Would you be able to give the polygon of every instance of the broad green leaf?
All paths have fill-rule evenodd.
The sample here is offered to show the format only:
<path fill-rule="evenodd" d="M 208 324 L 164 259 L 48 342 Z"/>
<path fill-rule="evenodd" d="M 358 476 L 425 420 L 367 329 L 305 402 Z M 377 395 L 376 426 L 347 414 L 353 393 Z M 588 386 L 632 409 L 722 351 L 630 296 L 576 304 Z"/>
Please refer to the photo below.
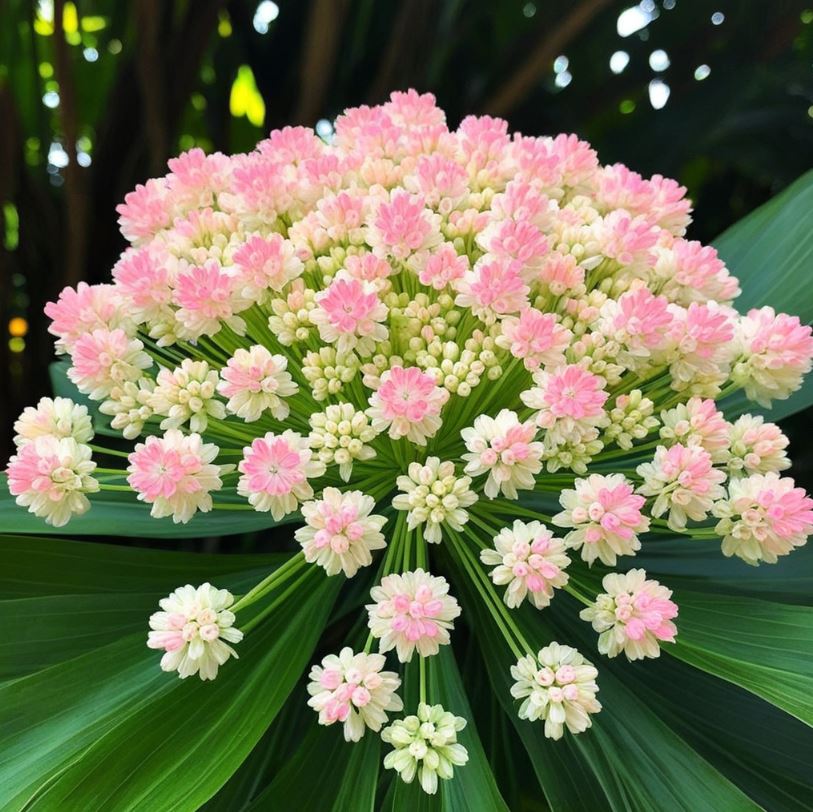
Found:
<path fill-rule="evenodd" d="M 680 607 L 677 642 L 666 649 L 670 654 L 694 666 L 745 688 L 810 725 L 813 719 L 813 609 L 738 597 L 704 595 L 678 591 L 674 597 Z"/>
<path fill-rule="evenodd" d="M 659 717 L 675 730 L 708 760 L 761 806 L 774 812 L 808 812 L 811 794 L 809 761 L 813 742 L 813 732 L 803 723 L 750 693 L 668 656 L 662 656 L 657 659 L 634 664 L 622 663 L 625 681 L 642 701 L 657 709 Z"/>
<path fill-rule="evenodd" d="M 742 292 L 736 301 L 737 310 L 744 312 L 753 307 L 769 305 L 780 311 L 799 316 L 803 323 L 813 323 L 813 288 L 810 284 L 810 274 L 813 267 L 813 171 L 809 171 L 782 192 L 723 233 L 714 243 L 722 260 L 740 281 Z M 764 409 L 752 403 L 740 392 L 723 401 L 726 413 L 733 417 L 745 412 L 760 413 L 773 422 L 813 405 L 813 377 L 809 376 L 803 388 L 788 400 L 774 402 L 771 409 Z"/>
<path fill-rule="evenodd" d="M 513 613 L 530 645 L 540 648 L 552 640 L 576 646 L 598 667 L 602 711 L 594 717 L 593 728 L 575 737 L 568 733 L 557 743 L 544 738 L 543 725 L 520 720 L 509 692 L 512 681 L 509 670 L 514 659 L 480 598 L 465 581 L 458 581 L 463 588 L 461 597 L 472 619 L 496 695 L 511 719 L 531 759 L 545 797 L 553 810 L 661 810 L 665 808 L 688 811 L 729 809 L 744 810 L 757 808 L 746 796 L 646 706 L 626 684 L 622 674 L 597 653 L 577 616 L 579 606 L 566 595 L 557 595 L 551 607 L 541 613 L 527 606 Z"/>
<path fill-rule="evenodd" d="M 310 731 L 305 740 L 266 789 L 247 807 L 251 812 L 275 808 L 333 810 L 337 812 L 372 812 L 374 805 L 381 754 L 381 742 L 378 736 L 368 731 L 359 743 L 346 743 L 340 725 L 325 727 L 313 723 Z M 318 769 L 318 780 L 315 780 L 314 768 Z"/>
<path fill-rule="evenodd" d="M 105 593 L 118 594 L 128 592 L 162 594 L 186 582 L 197 584 L 210 581 L 218 585 L 228 576 L 235 589 L 255 582 L 287 559 L 287 554 L 244 555 L 193 553 L 138 547 L 131 543 L 124 545 L 113 545 L 52 537 L 18 536 L 1 536 L 0 541 L 0 595 L 6 598 Z"/>
<path fill-rule="evenodd" d="M 216 509 L 208 513 L 197 513 L 188 524 L 174 524 L 171 517 L 156 519 L 151 517 L 149 505 L 138 501 L 134 493 L 104 491 L 90 496 L 91 508 L 86 514 L 73 517 L 66 527 L 54 528 L 16 504 L 7 487 L 7 478 L 4 474 L 0 476 L 0 533 L 50 535 L 58 534 L 117 536 L 149 538 L 194 538 L 229 535 L 266 529 L 299 520 L 296 513 L 277 523 L 269 513 L 261 513 L 248 509 L 230 510 Z M 225 489 L 218 494 L 217 500 L 239 504 L 234 488 Z"/>
<path fill-rule="evenodd" d="M 31 809 L 133 810 L 159 808 L 163 810 L 194 809 L 214 794 L 230 777 L 274 718 L 301 673 L 322 630 L 341 582 L 314 571 L 300 593 L 254 630 L 239 645 L 240 659 L 227 663 L 212 684 L 193 679 L 183 681 L 158 669 L 158 655 L 144 646 L 144 630 L 66 662 L 0 686 L 0 706 L 15 710 L 0 720 L 0 794 L 14 809 L 29 800 Z"/>
<path fill-rule="evenodd" d="M 809 284 L 809 275 L 813 262 L 813 169 L 798 179 L 789 187 L 727 230 L 714 241 L 718 254 L 741 283 L 742 293 L 735 302 L 740 311 L 769 304 L 778 310 L 796 315 L 805 323 L 813 322 L 813 292 Z"/>

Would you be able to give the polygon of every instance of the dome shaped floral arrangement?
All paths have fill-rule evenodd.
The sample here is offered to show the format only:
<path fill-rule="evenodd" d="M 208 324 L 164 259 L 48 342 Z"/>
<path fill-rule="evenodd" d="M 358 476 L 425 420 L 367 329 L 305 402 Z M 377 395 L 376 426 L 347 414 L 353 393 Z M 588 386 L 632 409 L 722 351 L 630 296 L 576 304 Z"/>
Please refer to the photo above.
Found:
<path fill-rule="evenodd" d="M 713 790 L 719 809 L 751 808 L 729 765 L 679 711 L 695 695 L 715 703 L 726 692 L 717 676 L 803 720 L 801 702 L 747 667 L 767 623 L 779 639 L 786 631 L 773 603 L 745 600 L 752 571 L 758 593 L 761 572 L 803 546 L 813 529 L 813 502 L 788 474 L 787 437 L 763 416 L 728 410 L 745 397 L 764 408 L 798 391 L 813 359 L 811 327 L 766 305 L 737 311 L 739 283 L 713 249 L 687 237 L 691 208 L 683 187 L 659 175 L 646 179 L 621 164 L 602 166 L 590 145 L 570 134 L 542 138 L 511 134 L 499 118 L 469 116 L 451 131 L 432 96 L 408 91 L 379 106 L 350 109 L 338 117 L 330 143 L 301 126 L 274 131 L 249 154 L 231 156 L 194 149 L 170 161 L 168 174 L 137 187 L 117 210 L 128 243 L 107 284 L 67 288 L 45 309 L 76 398 L 44 398 L 15 423 L 17 452 L 7 464 L 8 488 L 18 505 L 56 529 L 93 520 L 94 510 L 118 510 L 122 525 L 149 512 L 161 535 L 207 536 L 296 523 L 294 538 L 280 530 L 277 557 L 255 557 L 244 572 L 171 564 L 162 580 L 169 594 L 143 615 L 148 653 L 139 688 L 215 709 L 239 731 L 242 711 L 260 707 L 229 763 L 193 796 L 202 804 L 235 772 L 279 712 L 311 731 L 302 746 L 310 759 L 326 748 L 359 782 L 354 790 L 414 804 L 420 792 L 502 809 L 511 771 L 493 754 L 520 741 L 550 804 L 646 805 L 618 776 L 663 774 L 666 785 L 681 759 L 699 800 Z M 128 715 L 161 721 L 160 708 L 136 692 L 119 698 Z M 703 558 L 709 574 L 728 572 L 718 595 L 694 564 L 714 544 L 720 559 Z M 145 657 L 136 633 L 128 637 L 127 656 Z M 736 649 L 736 624 L 745 626 L 742 650 Z M 712 655 L 710 639 L 731 633 Z M 295 780 L 285 767 L 275 781 Z M 649 735 L 657 752 L 642 752 Z M 118 727 L 101 730 L 113 742 Z"/>

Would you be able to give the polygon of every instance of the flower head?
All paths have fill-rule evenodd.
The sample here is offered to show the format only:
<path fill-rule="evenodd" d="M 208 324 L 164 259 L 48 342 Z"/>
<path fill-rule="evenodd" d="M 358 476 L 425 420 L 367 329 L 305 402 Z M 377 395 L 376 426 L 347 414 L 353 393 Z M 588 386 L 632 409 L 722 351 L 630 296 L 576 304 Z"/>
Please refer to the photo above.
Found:
<path fill-rule="evenodd" d="M 693 397 L 686 402 L 661 413 L 662 426 L 660 430 L 660 437 L 668 445 L 672 443 L 680 443 L 687 446 L 698 446 L 706 450 L 714 463 L 726 462 L 729 456 L 729 426 L 722 413 L 717 409 L 713 400 Z"/>
<path fill-rule="evenodd" d="M 754 473 L 767 473 L 771 471 L 777 472 L 789 468 L 791 463 L 786 454 L 786 449 L 789 443 L 788 439 L 776 424 L 765 422 L 764 417 L 747 414 L 738 418 L 729 428 L 730 454 L 728 460 L 728 469 L 731 476 L 746 475 Z"/>
<path fill-rule="evenodd" d="M 511 527 L 502 528 L 494 538 L 494 549 L 488 548 L 481 551 L 480 558 L 483 563 L 494 567 L 490 574 L 494 584 L 507 586 L 504 595 L 504 602 L 511 608 L 519 607 L 526 598 L 538 609 L 548 606 L 556 588 L 561 588 L 568 582 L 568 576 L 565 570 L 571 562 L 565 551 L 565 542 L 555 537 L 542 523 L 535 521 L 528 523 L 516 519 Z"/>
<path fill-rule="evenodd" d="M 500 493 L 512 499 L 518 498 L 518 489 L 528 490 L 534 488 L 535 476 L 542 469 L 543 444 L 535 441 L 536 428 L 533 424 L 520 422 L 515 412 L 503 408 L 495 418 L 483 415 L 476 418 L 473 427 L 462 429 L 461 436 L 469 452 L 461 456 L 467 463 L 464 473 L 473 476 L 489 473 L 484 489 L 487 496 L 493 498 Z"/>
<path fill-rule="evenodd" d="M 428 457 L 423 465 L 417 462 L 411 463 L 408 468 L 408 474 L 397 477 L 396 484 L 400 492 L 393 500 L 393 506 L 398 510 L 407 510 L 407 525 L 411 529 L 426 523 L 424 537 L 427 542 L 438 544 L 441 540 L 441 526 L 446 525 L 458 532 L 468 520 L 466 508 L 477 502 L 477 496 L 470 488 L 471 478 L 467 476 L 456 476 L 454 463 L 450 461 L 441 462 L 438 457 Z"/>
<path fill-rule="evenodd" d="M 368 411 L 374 429 L 378 432 L 387 430 L 392 439 L 404 437 L 420 445 L 425 445 L 427 437 L 432 437 L 441 426 L 440 411 L 449 397 L 448 391 L 436 385 L 434 378 L 416 367 L 393 366 L 382 375 L 378 389 L 372 394 Z"/>
<path fill-rule="evenodd" d="M 142 371 L 152 366 L 152 360 L 143 350 L 143 343 L 137 339 L 130 339 L 122 329 L 109 330 L 98 329 L 78 337 L 71 349 L 72 366 L 68 369 L 68 376 L 81 392 L 88 394 L 93 400 L 101 400 L 108 396 L 114 388 L 127 382 L 137 381 L 142 376 Z"/>
<path fill-rule="evenodd" d="M 91 459 L 91 450 L 89 446 L 79 443 L 72 437 L 58 437 L 50 435 L 41 435 L 22 445 L 16 454 L 10 458 L 7 470 L 9 491 L 16 499 L 16 503 L 55 527 L 65 526 L 72 516 L 84 514 L 90 507 L 86 494 L 98 491 L 99 485 L 92 475 L 97 465 Z"/>
<path fill-rule="evenodd" d="M 79 444 L 88 443 L 93 439 L 94 433 L 91 419 L 86 406 L 78 404 L 67 398 L 61 397 L 52 398 L 42 397 L 36 407 L 26 407 L 14 424 L 15 444 L 20 447 L 43 435 L 61 438 L 71 437 Z"/>
<path fill-rule="evenodd" d="M 309 675 L 308 692 L 310 696 L 307 704 L 319 713 L 319 725 L 329 725 L 339 722 L 343 723 L 344 738 L 348 741 L 360 741 L 368 728 L 375 732 L 379 732 L 388 719 L 387 713 L 402 711 L 403 707 L 402 699 L 395 693 L 402 683 L 397 673 L 383 670 L 386 658 L 380 654 L 354 653 L 350 647 L 344 647 L 339 654 L 325 656 L 320 665 L 313 666 Z"/>
<path fill-rule="evenodd" d="M 382 654 L 395 648 L 400 662 L 409 662 L 416 650 L 422 658 L 437 654 L 440 645 L 449 644 L 449 631 L 453 626 L 453 620 L 461 613 L 457 600 L 448 594 L 449 587 L 445 578 L 433 576 L 421 569 L 414 571 L 387 575 L 370 592 L 374 603 L 367 605 L 370 630 L 373 636 L 379 639 L 379 650 Z"/>
<path fill-rule="evenodd" d="M 713 507 L 712 512 L 720 520 L 714 530 L 723 537 L 722 550 L 725 556 L 736 555 L 749 564 L 756 565 L 761 562 L 776 563 L 778 558 L 805 544 L 809 535 L 813 532 L 813 500 L 788 477 L 780 477 L 775 471 L 730 480 L 726 494 Z"/>
<path fill-rule="evenodd" d="M 634 493 L 633 487 L 622 474 L 601 475 L 592 473 L 587 478 L 575 480 L 575 489 L 565 489 L 560 496 L 560 502 L 564 510 L 553 517 L 553 523 L 560 527 L 572 528 L 565 538 L 569 546 L 580 551 L 583 559 L 591 565 L 597 558 L 605 564 L 614 566 L 619 555 L 634 555 L 640 548 L 638 534 L 648 531 L 650 521 L 641 511 L 645 501 L 643 497 Z"/>
<path fill-rule="evenodd" d="M 595 696 L 599 689 L 596 683 L 597 671 L 576 649 L 554 642 L 539 651 L 536 656 L 526 654 L 510 669 L 515 682 L 510 691 L 514 698 L 523 700 L 518 711 L 519 718 L 534 721 L 541 719 L 545 721 L 544 733 L 547 738 L 561 739 L 565 726 L 573 734 L 580 733 L 592 726 L 591 714 L 601 711 L 601 705 Z"/>
<path fill-rule="evenodd" d="M 346 482 L 350 480 L 354 461 L 365 461 L 375 457 L 376 453 L 369 444 L 377 435 L 364 411 L 356 410 L 350 402 L 337 405 L 330 405 L 322 412 L 314 412 L 310 418 L 311 432 L 309 439 L 310 447 L 316 452 L 319 459 L 325 466 L 338 465 L 341 478 Z"/>
<path fill-rule="evenodd" d="M 225 409 L 249 423 L 258 420 L 267 409 L 276 420 L 285 420 L 291 410 L 284 399 L 296 394 L 298 387 L 287 370 L 288 360 L 283 355 L 271 354 L 265 346 L 255 345 L 248 348 L 238 348 L 220 373 L 221 379 L 217 386 L 218 393 L 229 399 Z"/>
<path fill-rule="evenodd" d="M 149 436 L 144 443 L 137 444 L 134 451 L 129 455 L 128 482 L 137 493 L 139 499 L 152 505 L 151 514 L 155 519 L 171 515 L 174 523 L 187 523 L 197 511 L 207 512 L 212 509 L 211 492 L 222 489 L 221 475 L 232 466 L 221 466 L 213 463 L 219 451 L 216 445 L 203 442 L 199 434 L 184 435 L 177 429 L 169 429 L 163 437 Z"/>
<path fill-rule="evenodd" d="M 287 514 L 296 510 L 300 503 L 313 497 L 313 490 L 308 480 L 321 476 L 326 468 L 322 463 L 314 459 L 306 438 L 291 430 L 287 430 L 278 435 L 270 432 L 252 442 L 251 446 L 245 448 L 243 458 L 238 466 L 241 475 L 237 488 L 239 494 L 248 498 L 251 505 L 258 511 L 270 511 L 275 520 L 279 521 Z"/>
<path fill-rule="evenodd" d="M 198 674 L 201 680 L 213 680 L 217 675 L 218 669 L 231 657 L 237 658 L 237 654 L 230 644 L 242 641 L 243 633 L 234 627 L 235 615 L 229 608 L 235 602 L 232 594 L 224 589 L 217 589 L 207 582 L 196 588 L 188 584 L 177 589 L 158 603 L 162 610 L 150 616 L 150 629 L 147 645 L 153 649 L 161 649 L 165 651 L 160 664 L 163 671 L 176 671 L 181 679 Z"/>
<path fill-rule="evenodd" d="M 668 512 L 667 523 L 671 529 L 678 531 L 685 529 L 688 520 L 699 521 L 707 517 L 714 501 L 722 497 L 724 492 L 722 485 L 726 478 L 725 473 L 712 467 L 711 455 L 699 445 L 686 446 L 677 444 L 667 448 L 659 445 L 652 462 L 639 465 L 636 470 L 644 482 L 637 491 L 648 497 L 656 497 L 651 509 L 652 515 L 657 518 Z"/>
<path fill-rule="evenodd" d="M 126 310 L 122 305 L 119 288 L 108 284 L 91 286 L 84 282 L 80 282 L 75 289 L 68 287 L 62 290 L 57 301 L 46 304 L 44 312 L 53 321 L 48 329 L 57 338 L 56 347 L 58 352 L 72 352 L 76 341 L 85 334 L 98 330 L 108 331 L 120 328 L 129 333 L 132 325 Z"/>
<path fill-rule="evenodd" d="M 205 432 L 209 418 L 222 419 L 226 416 L 225 406 L 216 396 L 218 381 L 218 372 L 210 368 L 208 362 L 183 359 L 181 366 L 172 370 L 162 367 L 156 378 L 156 385 L 150 397 L 150 404 L 155 414 L 165 416 L 160 425 L 163 430 L 177 428 L 188 422 L 192 432 Z"/>
<path fill-rule="evenodd" d="M 317 307 L 310 315 L 311 321 L 318 326 L 321 338 L 327 342 L 336 344 L 338 353 L 346 353 L 357 348 L 361 355 L 370 355 L 376 342 L 386 340 L 387 328 L 382 324 L 387 314 L 387 307 L 379 298 L 377 291 L 371 283 L 352 278 L 336 278 L 327 289 L 316 296 Z"/>
<path fill-rule="evenodd" d="M 564 363 L 566 350 L 572 338 L 571 331 L 557 323 L 556 315 L 543 313 L 530 307 L 520 313 L 518 317 L 506 317 L 500 322 L 501 334 L 496 340 L 498 345 L 509 350 L 514 357 L 522 359 L 526 369 L 533 371 L 541 367 L 555 367 Z"/>
<path fill-rule="evenodd" d="M 382 731 L 382 740 L 395 748 L 384 757 L 384 768 L 396 770 L 404 783 L 411 783 L 417 775 L 424 792 L 433 796 L 437 791 L 439 778 L 448 780 L 453 777 L 454 767 L 464 766 L 468 760 L 468 753 L 465 747 L 457 741 L 457 734 L 466 727 L 466 720 L 447 711 L 440 705 L 431 706 L 421 702 L 416 714 L 397 721 Z"/>
<path fill-rule="evenodd" d="M 632 569 L 624 574 L 613 573 L 604 577 L 602 584 L 604 592 L 598 595 L 593 605 L 581 611 L 580 618 L 591 622 L 594 630 L 599 633 L 598 651 L 613 658 L 623 651 L 629 661 L 660 656 L 660 642 L 674 642 L 677 630 L 672 620 L 678 615 L 678 607 L 671 599 L 672 592 L 655 580 L 648 580 L 644 569 Z"/>
<path fill-rule="evenodd" d="M 376 500 L 360 491 L 347 491 L 343 493 L 336 488 L 329 487 L 324 489 L 321 499 L 305 503 L 301 509 L 306 525 L 296 531 L 295 538 L 302 545 L 306 560 L 323 566 L 328 575 L 334 575 L 341 571 L 348 577 L 352 577 L 360 567 L 369 566 L 372 562 L 371 551 L 384 548 L 386 544 L 381 529 L 387 521 L 385 516 L 371 515 Z"/>

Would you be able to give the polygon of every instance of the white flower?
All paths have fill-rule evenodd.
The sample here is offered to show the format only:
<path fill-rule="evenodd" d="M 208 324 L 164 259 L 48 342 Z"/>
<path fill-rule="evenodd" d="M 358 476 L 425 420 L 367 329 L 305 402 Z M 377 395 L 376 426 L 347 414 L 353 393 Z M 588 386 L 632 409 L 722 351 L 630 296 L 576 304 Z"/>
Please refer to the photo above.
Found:
<path fill-rule="evenodd" d="M 386 658 L 380 654 L 354 653 L 350 647 L 344 647 L 338 655 L 329 655 L 323 658 L 321 665 L 312 666 L 307 687 L 310 698 L 307 704 L 319 713 L 319 725 L 330 725 L 338 721 L 343 723 L 345 741 L 360 741 L 367 727 L 377 733 L 388 719 L 387 713 L 400 711 L 404 708 L 401 698 L 395 693 L 402 683 L 397 673 L 383 670 Z"/>
<path fill-rule="evenodd" d="M 322 499 L 302 504 L 302 514 L 307 525 L 296 531 L 295 538 L 302 545 L 306 561 L 321 565 L 330 576 L 342 571 L 349 579 L 361 568 L 372 563 L 371 551 L 384 548 L 386 544 L 381 529 L 388 520 L 383 516 L 370 514 L 375 506 L 375 499 L 358 491 L 341 492 L 336 488 L 329 487 L 324 489 Z"/>
<path fill-rule="evenodd" d="M 510 608 L 516 608 L 527 598 L 538 609 L 546 607 L 553 596 L 554 589 L 564 586 L 569 578 L 564 570 L 571 562 L 565 551 L 565 542 L 555 537 L 541 522 L 535 521 L 527 523 L 515 519 L 512 528 L 503 528 L 494 539 L 495 549 L 483 549 L 479 555 L 484 564 L 495 567 L 489 574 L 496 585 L 509 585 L 504 594 L 504 601 Z"/>
<path fill-rule="evenodd" d="M 756 473 L 778 472 L 789 468 L 791 463 L 787 456 L 786 451 L 789 441 L 777 425 L 765 422 L 763 417 L 746 414 L 736 420 L 730 427 L 730 456 L 728 462 L 728 469 L 731 476 L 740 476 Z"/>
<path fill-rule="evenodd" d="M 108 398 L 99 407 L 100 412 L 112 416 L 111 428 L 122 431 L 123 436 L 127 439 L 134 439 L 140 435 L 145 424 L 153 414 L 151 403 L 155 384 L 151 378 L 144 376 L 136 382 L 128 381 L 113 388 Z"/>
<path fill-rule="evenodd" d="M 286 420 L 290 410 L 288 405 L 282 398 L 290 397 L 298 391 L 298 387 L 287 370 L 287 359 L 281 355 L 273 355 L 264 346 L 254 345 L 248 349 L 238 348 L 220 374 L 222 379 L 217 386 L 219 393 L 229 399 L 226 406 L 229 411 L 247 422 L 257 421 L 267 409 L 278 421 Z"/>
<path fill-rule="evenodd" d="M 356 460 L 361 462 L 374 458 L 376 453 L 369 444 L 377 436 L 377 432 L 371 427 L 367 416 L 363 411 L 357 410 L 350 402 L 328 406 L 325 411 L 313 413 L 310 418 L 311 432 L 309 438 L 310 447 L 316 452 L 320 461 L 326 466 L 337 463 L 342 481 L 348 482 L 352 473 L 353 464 Z"/>
<path fill-rule="evenodd" d="M 531 490 L 535 483 L 534 477 L 542 469 L 543 443 L 532 441 L 536 434 L 536 427 L 531 423 L 521 423 L 515 412 L 503 408 L 494 419 L 487 415 L 481 415 L 475 419 L 473 427 L 462 429 L 461 435 L 469 452 L 461 456 L 467 462 L 465 473 L 474 476 L 489 472 L 484 490 L 487 497 L 493 498 L 501 493 L 511 499 L 518 499 L 518 489 Z"/>
<path fill-rule="evenodd" d="M 444 710 L 441 705 L 430 706 L 422 702 L 418 708 L 417 714 L 395 722 L 381 733 L 382 740 L 396 748 L 385 756 L 384 768 L 395 769 L 405 783 L 412 783 L 417 773 L 422 789 L 429 794 L 436 794 L 438 785 L 438 778 L 449 780 L 453 777 L 453 768 L 463 766 L 468 760 L 468 753 L 465 747 L 457 742 L 457 733 L 465 728 L 466 720 Z"/>
<path fill-rule="evenodd" d="M 243 637 L 243 633 L 234 627 L 235 615 L 229 608 L 235 602 L 232 594 L 224 589 L 217 589 L 207 582 L 196 588 L 191 585 L 181 587 L 159 602 L 162 611 L 154 613 L 150 618 L 150 629 L 147 644 L 151 649 L 165 649 L 160 665 L 163 671 L 177 671 L 181 679 L 198 674 L 201 680 L 213 680 L 217 675 L 218 668 L 230 658 L 239 656 L 228 643 L 238 643 Z"/>
<path fill-rule="evenodd" d="M 448 594 L 449 586 L 445 578 L 433 576 L 421 569 L 415 571 L 388 575 L 382 579 L 380 585 L 373 587 L 370 593 L 374 603 L 366 605 L 369 616 L 368 624 L 373 636 L 379 639 L 379 652 L 384 653 L 395 648 L 400 662 L 410 662 L 415 649 L 421 657 L 437 654 L 440 645 L 449 644 L 449 631 L 453 626 L 453 620 L 461 613 L 457 600 Z"/>
<path fill-rule="evenodd" d="M 471 480 L 469 476 L 455 477 L 454 463 L 449 461 L 441 462 L 439 457 L 427 457 L 424 466 L 416 462 L 409 465 L 408 474 L 399 476 L 395 483 L 402 492 L 393 498 L 393 507 L 399 510 L 408 510 L 407 521 L 410 530 L 426 522 L 424 537 L 427 542 L 438 544 L 441 540 L 441 525 L 446 524 L 458 532 L 468 520 L 466 508 L 477 502 L 477 496 L 469 487 Z"/>
<path fill-rule="evenodd" d="M 581 733 L 592 725 L 591 714 L 601 711 L 601 705 L 595 695 L 599 691 L 596 683 L 597 671 L 576 649 L 554 642 L 539 651 L 536 657 L 529 655 L 523 656 L 511 670 L 511 675 L 516 681 L 511 689 L 512 696 L 523 701 L 518 711 L 519 718 L 531 721 L 541 719 L 545 721 L 544 736 L 554 739 L 562 738 L 565 725 L 572 734 Z"/>
<path fill-rule="evenodd" d="M 188 421 L 192 432 L 202 432 L 206 430 L 209 418 L 222 419 L 226 416 L 225 406 L 216 396 L 218 373 L 210 368 L 207 362 L 185 359 L 178 368 L 171 370 L 162 367 L 157 376 L 155 388 L 150 400 L 150 404 L 157 415 L 166 416 L 161 423 L 161 429 L 179 428 Z"/>
<path fill-rule="evenodd" d="M 14 425 L 15 436 L 14 441 L 18 448 L 41 436 L 52 436 L 58 438 L 72 437 L 77 443 L 88 443 L 93 439 L 94 433 L 87 407 L 64 397 L 42 397 L 36 407 L 26 407 Z"/>
<path fill-rule="evenodd" d="M 91 476 L 97 466 L 91 459 L 91 450 L 89 446 L 78 443 L 71 437 L 61 438 L 45 435 L 37 437 L 19 448 L 17 454 L 10 458 L 7 470 L 9 492 L 16 497 L 16 503 L 55 527 L 64 526 L 73 515 L 81 515 L 91 507 L 85 494 L 99 491 L 98 482 Z"/>

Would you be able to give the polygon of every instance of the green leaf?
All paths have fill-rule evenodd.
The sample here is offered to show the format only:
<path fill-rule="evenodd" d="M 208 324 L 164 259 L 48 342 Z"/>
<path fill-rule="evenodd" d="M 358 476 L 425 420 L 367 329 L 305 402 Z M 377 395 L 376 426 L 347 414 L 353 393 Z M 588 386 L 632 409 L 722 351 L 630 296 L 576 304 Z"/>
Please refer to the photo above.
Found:
<path fill-rule="evenodd" d="M 14 809 L 30 801 L 30 809 L 145 809 L 196 809 L 229 779 L 275 717 L 307 663 L 340 586 L 340 579 L 327 579 L 313 570 L 308 584 L 239 644 L 240 660 L 227 662 L 214 682 L 204 683 L 194 678 L 183 681 L 158 669 L 158 655 L 143 644 L 146 628 L 67 661 L 0 686 L 0 707 L 15 709 L 0 720 L 0 796 Z"/>
<path fill-rule="evenodd" d="M 796 315 L 805 323 L 813 323 L 813 288 L 810 284 L 810 271 L 813 266 L 813 170 L 801 177 L 788 188 L 724 232 L 714 243 L 720 257 L 741 283 L 742 293 L 735 303 L 739 311 L 744 312 L 751 308 L 769 305 L 780 311 Z M 771 409 L 764 409 L 752 403 L 740 392 L 722 401 L 725 411 L 731 417 L 747 412 L 764 414 L 768 420 L 775 421 L 813 405 L 813 377 L 809 377 L 802 389 L 787 400 L 774 402 Z"/>
<path fill-rule="evenodd" d="M 704 595 L 683 591 L 674 593 L 680 610 L 676 643 L 666 649 L 670 654 L 694 666 L 745 688 L 808 724 L 813 726 L 813 609 L 737 597 Z"/>
<path fill-rule="evenodd" d="M 809 283 L 809 272 L 813 262 L 813 169 L 797 180 L 789 187 L 727 230 L 714 241 L 718 254 L 741 283 L 742 292 L 736 303 L 740 311 L 769 304 L 778 310 L 796 315 L 805 323 L 813 322 L 813 292 Z"/>
<path fill-rule="evenodd" d="M 336 812 L 366 812 L 372 810 L 374 806 L 380 760 L 380 737 L 368 731 L 358 744 L 345 742 L 340 725 L 325 727 L 314 723 L 301 746 L 296 750 L 293 757 L 279 772 L 272 782 L 247 808 L 252 811 L 278 808 L 332 810 Z M 318 780 L 315 780 L 314 768 L 318 764 Z"/>
<path fill-rule="evenodd" d="M 87 513 L 73 517 L 66 528 L 54 528 L 16 504 L 14 498 L 8 491 L 7 478 L 4 473 L 0 478 L 0 533 L 51 535 L 68 532 L 72 535 L 92 535 L 152 538 L 194 538 L 229 535 L 261 530 L 298 521 L 298 514 L 290 514 L 280 522 L 275 521 L 270 513 L 261 513 L 251 510 L 214 510 L 208 513 L 198 513 L 187 524 L 173 524 L 171 517 L 157 519 L 150 517 L 150 506 L 137 500 L 135 493 L 105 491 L 90 495 L 91 507 Z M 218 500 L 236 502 L 234 489 L 223 489 L 218 495 Z"/>
<path fill-rule="evenodd" d="M 642 702 L 613 665 L 596 653 L 589 627 L 577 620 L 579 606 L 567 595 L 557 595 L 550 608 L 540 613 L 527 605 L 512 613 L 530 644 L 537 649 L 554 640 L 576 646 L 597 666 L 602 711 L 593 717 L 593 728 L 575 737 L 566 732 L 564 738 L 556 743 L 544 738 L 543 725 L 520 720 L 509 692 L 512 681 L 509 669 L 515 661 L 486 608 L 466 579 L 459 579 L 464 606 L 473 622 L 495 693 L 510 718 L 532 762 L 545 797 L 553 810 L 589 809 L 644 810 L 674 809 L 678 810 L 757 809 L 745 795 Z"/>

